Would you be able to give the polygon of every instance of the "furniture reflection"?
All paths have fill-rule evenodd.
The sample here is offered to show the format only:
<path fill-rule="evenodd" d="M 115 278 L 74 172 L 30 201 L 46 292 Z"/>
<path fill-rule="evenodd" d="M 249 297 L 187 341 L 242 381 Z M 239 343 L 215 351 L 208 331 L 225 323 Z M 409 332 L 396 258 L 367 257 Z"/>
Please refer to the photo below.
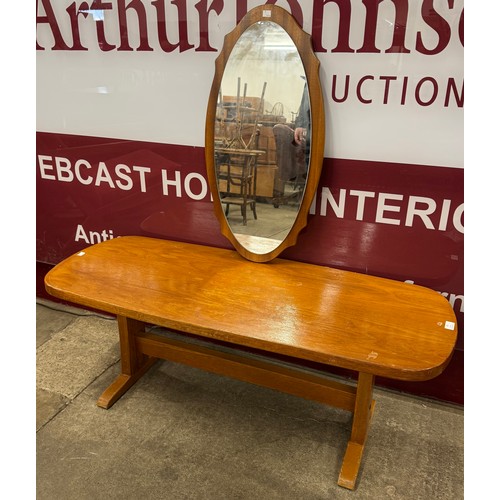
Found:
<path fill-rule="evenodd" d="M 257 188 L 257 158 L 264 152 L 259 150 L 232 148 L 215 148 L 215 165 L 221 203 L 225 205 L 225 210 L 226 218 L 229 214 L 229 209 L 232 204 L 240 207 L 243 225 L 247 225 L 247 206 L 251 209 L 253 213 L 254 219 L 257 219 L 256 204 Z"/>
<path fill-rule="evenodd" d="M 287 121 L 283 115 L 283 105 L 278 102 L 271 106 L 264 99 L 264 89 L 262 97 L 221 95 L 219 99 L 215 127 L 215 157 L 217 173 L 221 175 L 219 185 L 222 201 L 226 206 L 226 216 L 230 204 L 241 204 L 242 208 L 243 224 L 246 224 L 243 207 L 250 206 L 255 213 L 255 198 L 274 203 L 275 207 L 293 200 L 300 200 L 304 187 L 306 166 L 301 148 L 292 144 L 294 124 Z M 249 150 L 261 152 L 254 158 L 242 158 L 242 151 Z M 232 183 L 228 167 L 234 175 Z M 229 159 L 229 150 L 235 150 Z M 230 199 L 238 195 L 240 200 Z M 238 168 L 245 164 L 247 169 Z"/>
<path fill-rule="evenodd" d="M 274 182 L 273 203 L 275 207 L 293 200 L 300 200 L 304 189 L 307 176 L 307 161 L 305 148 L 303 144 L 296 143 L 294 139 L 294 130 L 290 124 L 282 124 L 280 123 L 273 126 L 273 134 L 275 141 L 277 172 Z"/>

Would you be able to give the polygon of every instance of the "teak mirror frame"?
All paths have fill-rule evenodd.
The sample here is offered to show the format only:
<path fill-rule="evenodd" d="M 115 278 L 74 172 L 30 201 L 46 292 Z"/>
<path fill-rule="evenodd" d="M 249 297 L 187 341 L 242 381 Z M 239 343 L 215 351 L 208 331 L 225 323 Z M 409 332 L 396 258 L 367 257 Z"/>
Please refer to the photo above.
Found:
<path fill-rule="evenodd" d="M 309 210 L 317 189 L 323 162 L 325 135 L 325 122 L 322 91 L 319 76 L 319 61 L 313 51 L 310 35 L 303 31 L 294 18 L 283 8 L 273 5 L 262 5 L 250 10 L 232 31 L 225 36 L 223 47 L 215 63 L 215 72 L 208 103 L 205 132 L 205 157 L 209 184 L 213 198 L 215 213 L 220 223 L 222 234 L 228 238 L 240 255 L 253 262 L 267 262 L 275 258 L 288 247 L 295 245 L 300 232 L 306 225 Z M 245 30 L 259 21 L 271 21 L 282 27 L 288 34 L 294 43 L 302 61 L 309 91 L 311 119 L 311 144 L 309 170 L 301 204 L 294 223 L 285 239 L 274 249 L 266 253 L 257 253 L 244 246 L 235 236 L 226 219 L 219 194 L 215 165 L 215 124 L 218 98 L 225 67 L 232 50 Z"/>

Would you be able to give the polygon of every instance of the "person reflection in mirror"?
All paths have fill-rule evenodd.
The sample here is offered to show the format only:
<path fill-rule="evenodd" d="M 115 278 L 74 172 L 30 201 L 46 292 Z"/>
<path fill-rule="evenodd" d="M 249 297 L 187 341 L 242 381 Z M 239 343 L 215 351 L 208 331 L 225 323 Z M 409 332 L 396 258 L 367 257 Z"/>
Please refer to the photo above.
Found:
<path fill-rule="evenodd" d="M 307 168 L 309 160 L 310 140 L 310 104 L 307 83 L 305 83 L 303 91 L 301 101 L 294 124 L 276 124 L 273 128 L 276 146 L 276 161 L 278 169 L 275 176 L 274 185 L 274 206 L 277 207 L 286 200 L 288 196 L 285 192 L 285 188 L 287 184 L 291 186 L 292 190 L 290 196 L 295 196 L 303 190 L 307 173 Z"/>
<path fill-rule="evenodd" d="M 310 103 L 307 84 L 305 82 L 300 105 L 297 116 L 295 120 L 294 139 L 295 144 L 303 146 L 305 157 L 305 165 L 308 164 L 310 144 L 310 130 L 311 126 L 310 113 Z"/>

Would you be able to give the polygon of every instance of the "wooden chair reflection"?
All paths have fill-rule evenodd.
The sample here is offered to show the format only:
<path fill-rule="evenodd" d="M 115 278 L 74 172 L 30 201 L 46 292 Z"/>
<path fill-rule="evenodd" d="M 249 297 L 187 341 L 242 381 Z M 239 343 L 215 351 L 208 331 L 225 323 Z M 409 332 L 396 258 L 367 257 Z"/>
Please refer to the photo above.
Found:
<path fill-rule="evenodd" d="M 256 204 L 257 168 L 257 157 L 265 152 L 260 150 L 227 148 L 215 148 L 215 158 L 216 172 L 219 184 L 219 190 L 221 201 L 225 206 L 226 217 L 228 216 L 230 205 L 236 205 L 240 207 L 243 225 L 247 225 L 247 206 L 252 210 L 255 219 L 257 219 Z"/>
<path fill-rule="evenodd" d="M 216 125 L 218 132 L 216 136 L 215 159 L 215 166 L 221 202 L 225 205 L 225 213 L 227 218 L 231 204 L 240 207 L 243 225 L 247 225 L 247 206 L 251 209 L 255 219 L 257 219 L 256 204 L 257 178 L 257 158 L 266 152 L 258 149 L 259 118 L 262 114 L 265 90 L 267 84 L 264 82 L 260 98 L 246 97 L 246 83 L 242 96 L 240 93 L 241 79 L 238 77 L 238 90 L 236 98 L 224 96 L 219 91 L 219 98 Z"/>

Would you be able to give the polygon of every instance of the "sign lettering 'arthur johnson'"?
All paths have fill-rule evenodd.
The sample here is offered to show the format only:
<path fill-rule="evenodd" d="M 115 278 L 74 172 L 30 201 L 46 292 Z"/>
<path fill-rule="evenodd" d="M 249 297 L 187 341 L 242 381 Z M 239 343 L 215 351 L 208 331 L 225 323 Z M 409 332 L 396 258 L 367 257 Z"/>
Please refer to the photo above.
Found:
<path fill-rule="evenodd" d="M 39 0 L 37 6 L 37 50 L 88 51 L 90 46 L 90 40 L 84 41 L 83 32 L 87 35 L 92 32 L 93 42 L 100 51 L 148 51 L 161 50 L 165 52 L 186 51 L 213 52 L 218 50 L 210 38 L 227 3 L 222 0 L 201 0 L 194 4 L 194 10 L 188 0 L 134 0 L 67 2 L 64 16 L 60 5 L 54 10 L 54 0 Z M 289 10 L 302 27 L 306 18 L 312 19 L 311 33 L 314 49 L 318 53 L 417 53 L 425 55 L 435 55 L 441 53 L 456 40 L 464 46 L 464 12 L 454 16 L 459 22 L 450 22 L 443 9 L 443 5 L 450 11 L 456 9 L 458 1 L 421 0 L 419 16 L 423 24 L 422 29 L 413 30 L 408 20 L 416 3 L 409 0 L 313 0 L 307 2 L 288 0 Z M 382 8 L 390 10 L 393 19 L 391 40 L 379 41 L 380 12 Z M 364 24 L 361 41 L 353 42 L 352 37 L 354 10 L 361 8 L 364 12 Z M 237 0 L 235 25 L 253 5 L 249 6 L 247 0 Z M 325 39 L 332 31 L 339 34 L 329 47 Z M 130 34 L 137 31 L 138 36 Z"/>

